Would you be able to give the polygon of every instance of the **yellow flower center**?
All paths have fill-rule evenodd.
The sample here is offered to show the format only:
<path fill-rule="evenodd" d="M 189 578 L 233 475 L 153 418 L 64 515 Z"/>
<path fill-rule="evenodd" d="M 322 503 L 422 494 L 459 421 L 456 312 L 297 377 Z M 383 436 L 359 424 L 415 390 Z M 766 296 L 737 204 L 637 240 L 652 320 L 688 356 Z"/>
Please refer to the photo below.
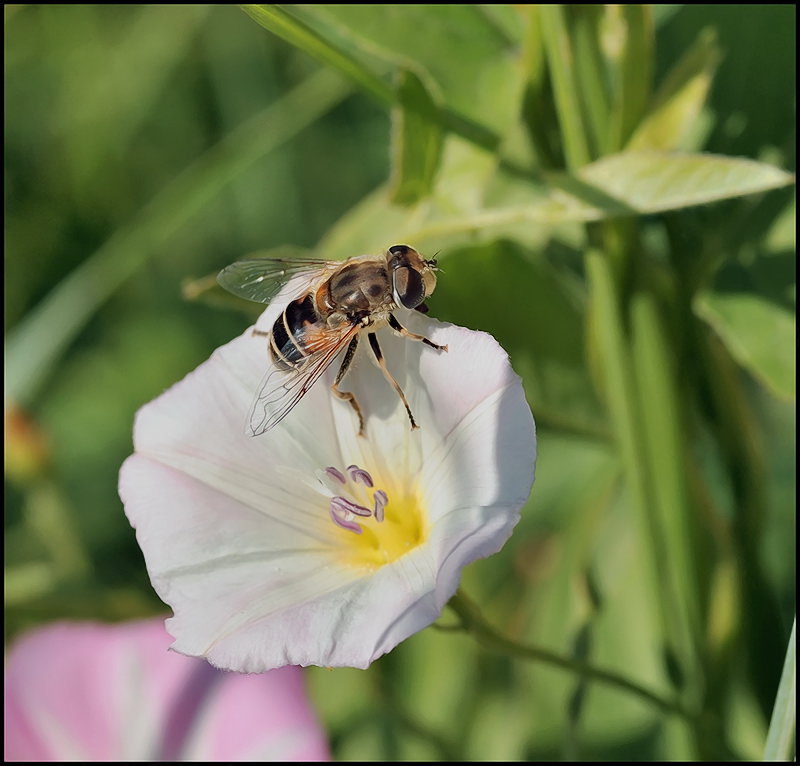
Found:
<path fill-rule="evenodd" d="M 398 559 L 424 542 L 427 536 L 427 517 L 421 495 L 416 486 L 398 486 L 393 482 L 382 481 L 357 466 L 350 466 L 345 473 L 333 468 L 326 469 L 330 484 L 337 493 L 330 501 L 330 517 L 339 528 L 340 561 L 347 566 L 369 571 L 373 571 Z"/>

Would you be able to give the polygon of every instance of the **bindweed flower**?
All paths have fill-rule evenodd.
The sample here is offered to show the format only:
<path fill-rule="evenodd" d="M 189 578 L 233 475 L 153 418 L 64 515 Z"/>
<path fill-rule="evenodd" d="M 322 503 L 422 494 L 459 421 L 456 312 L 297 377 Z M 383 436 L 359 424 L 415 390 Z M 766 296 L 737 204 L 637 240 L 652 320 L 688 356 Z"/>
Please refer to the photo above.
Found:
<path fill-rule="evenodd" d="M 287 667 L 258 676 L 224 673 L 203 662 L 167 651 L 170 641 L 161 619 L 111 625 L 88 623 L 59 623 L 31 632 L 15 642 L 7 658 L 4 686 L 4 753 L 6 761 L 241 761 L 302 761 L 329 760 L 328 744 L 305 694 L 301 669 Z"/>
<path fill-rule="evenodd" d="M 366 355 L 358 355 L 341 388 L 355 393 L 366 417 L 366 436 L 360 436 L 353 408 L 330 394 L 335 365 L 276 428 L 256 438 L 245 435 L 244 423 L 268 361 L 266 338 L 247 332 L 218 350 L 194 372 L 138 412 L 134 432 L 135 452 L 121 469 L 120 494 L 142 550 L 155 591 L 175 612 L 167 624 L 176 651 L 205 658 L 220 667 L 254 673 L 289 664 L 364 667 L 437 618 L 457 587 L 463 566 L 499 550 L 511 533 L 532 486 L 536 446 L 533 419 L 520 382 L 501 347 L 492 337 L 413 314 L 402 321 L 410 329 L 450 348 L 447 354 L 381 330 L 381 342 L 388 364 L 406 394 L 420 429 L 412 432 L 398 396 Z M 268 331 L 281 308 L 271 305 L 256 326 Z"/>

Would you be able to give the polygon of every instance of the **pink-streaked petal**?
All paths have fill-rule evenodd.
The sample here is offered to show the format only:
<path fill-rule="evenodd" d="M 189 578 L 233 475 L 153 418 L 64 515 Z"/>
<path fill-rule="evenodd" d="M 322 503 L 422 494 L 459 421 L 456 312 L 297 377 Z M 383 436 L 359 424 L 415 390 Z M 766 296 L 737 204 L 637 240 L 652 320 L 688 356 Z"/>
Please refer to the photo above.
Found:
<path fill-rule="evenodd" d="M 329 761 L 330 757 L 328 746 L 307 699 L 302 672 L 298 667 L 283 667 L 262 675 L 247 675 L 215 671 L 225 680 L 215 688 L 211 704 L 207 705 L 201 713 L 183 750 L 183 760 L 238 761 Z"/>
<path fill-rule="evenodd" d="M 226 760 L 274 760 L 328 760 L 326 741 L 305 696 L 300 669 L 288 668 L 257 677 L 224 674 L 195 659 L 186 658 L 167 650 L 170 640 L 160 619 L 111 626 L 85 623 L 60 623 L 33 632 L 16 641 L 7 657 L 4 689 L 5 703 L 5 759 L 17 761 Z"/>

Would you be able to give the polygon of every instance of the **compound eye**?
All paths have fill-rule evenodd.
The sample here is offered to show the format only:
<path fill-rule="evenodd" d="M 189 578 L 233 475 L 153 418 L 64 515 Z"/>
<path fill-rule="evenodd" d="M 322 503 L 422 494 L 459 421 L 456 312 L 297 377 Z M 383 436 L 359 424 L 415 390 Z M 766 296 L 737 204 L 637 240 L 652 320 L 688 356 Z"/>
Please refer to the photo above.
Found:
<path fill-rule="evenodd" d="M 405 245 L 395 245 L 387 249 L 389 253 L 394 256 L 402 256 L 406 255 L 409 251 L 409 247 Z"/>
<path fill-rule="evenodd" d="M 412 309 L 422 303 L 425 297 L 425 288 L 421 274 L 416 270 L 406 266 L 401 266 L 392 272 L 393 289 L 395 300 L 403 305 L 405 308 Z"/>

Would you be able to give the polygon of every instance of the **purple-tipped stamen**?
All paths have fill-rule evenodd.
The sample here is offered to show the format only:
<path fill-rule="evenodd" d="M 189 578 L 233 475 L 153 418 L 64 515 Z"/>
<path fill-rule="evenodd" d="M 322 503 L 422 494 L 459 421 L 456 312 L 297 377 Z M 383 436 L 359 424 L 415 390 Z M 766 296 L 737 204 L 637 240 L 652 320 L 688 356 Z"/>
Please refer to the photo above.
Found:
<path fill-rule="evenodd" d="M 334 523 L 343 528 L 361 535 L 363 530 L 358 522 L 373 516 L 377 522 L 382 522 L 385 515 L 384 511 L 388 503 L 388 494 L 379 488 L 373 494 L 373 509 L 368 508 L 341 495 L 337 495 L 331 498 L 329 504 L 329 511 Z M 374 482 L 369 472 L 356 465 L 349 465 L 345 473 L 332 466 L 323 469 L 327 476 L 343 485 L 347 486 L 350 480 L 354 485 L 360 483 L 369 488 L 373 488 Z"/>
<path fill-rule="evenodd" d="M 388 502 L 388 495 L 382 490 L 377 490 L 374 494 L 374 514 L 376 521 L 381 522 L 384 520 L 384 510 Z"/>
<path fill-rule="evenodd" d="M 330 507 L 335 508 L 342 515 L 351 514 L 362 517 L 368 517 L 372 515 L 372 511 L 365 507 L 357 504 L 341 496 L 336 496 L 330 499 Z"/>
<path fill-rule="evenodd" d="M 342 484 L 346 484 L 346 477 L 339 470 L 334 467 L 328 466 L 330 467 L 325 468 L 325 473 L 332 478 L 338 481 Z"/>
<path fill-rule="evenodd" d="M 361 481 L 366 487 L 371 488 L 375 485 L 370 474 L 365 470 L 356 465 L 349 465 L 347 470 L 351 478 L 355 483 Z"/>
<path fill-rule="evenodd" d="M 330 507 L 330 515 L 335 524 L 345 529 L 353 532 L 357 534 L 362 534 L 363 530 L 358 524 L 339 515 L 339 514 L 332 501 Z"/>

